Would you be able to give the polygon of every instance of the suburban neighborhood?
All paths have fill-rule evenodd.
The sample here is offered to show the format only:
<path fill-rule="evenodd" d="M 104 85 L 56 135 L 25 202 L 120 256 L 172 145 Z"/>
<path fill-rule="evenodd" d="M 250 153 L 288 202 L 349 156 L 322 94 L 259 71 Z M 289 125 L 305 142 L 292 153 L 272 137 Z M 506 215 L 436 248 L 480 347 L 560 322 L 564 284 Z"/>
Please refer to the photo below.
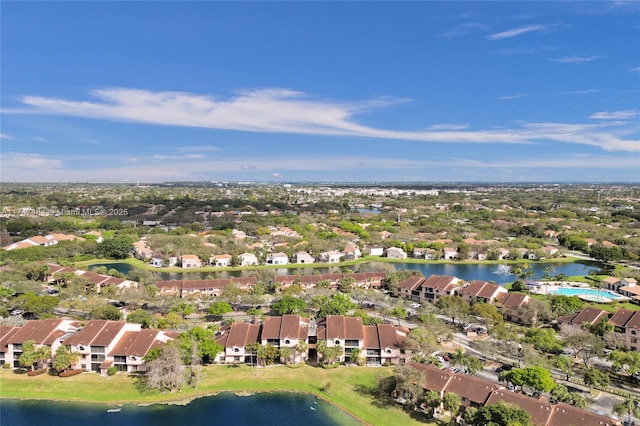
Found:
<path fill-rule="evenodd" d="M 321 370 L 358 369 L 385 372 L 374 392 L 406 411 L 419 413 L 426 420 L 476 424 L 474 418 L 504 405 L 510 416 L 524 416 L 532 425 L 626 425 L 634 422 L 640 379 L 640 295 L 637 264 L 638 236 L 626 188 L 612 192 L 616 207 L 607 207 L 609 215 L 625 219 L 615 224 L 610 218 L 595 228 L 592 208 L 541 212 L 549 191 L 534 191 L 540 205 L 516 210 L 505 203 L 489 208 L 488 190 L 450 191 L 295 188 L 277 188 L 296 197 L 294 204 L 266 210 L 201 207 L 185 223 L 165 215 L 182 210 L 168 205 L 136 209 L 144 214 L 104 220 L 92 229 L 69 229 L 68 222 L 39 210 L 5 210 L 2 258 L 2 305 L 5 313 L 0 323 L 0 364 L 7 370 L 34 379 L 47 372 L 62 378 L 82 374 L 110 377 L 117 374 L 143 378 L 150 390 L 175 393 L 197 384 L 199 368 L 295 369 L 304 366 Z M 309 210 L 322 201 L 324 191 L 353 203 L 339 215 L 344 205 L 327 201 L 322 213 Z M 557 271 L 576 262 L 588 262 L 589 272 L 572 277 Z M 455 274 L 470 264 L 493 272 L 479 277 Z M 411 266 L 444 265 L 455 273 L 423 273 Z M 244 188 L 215 187 L 216 191 L 244 193 Z M 37 229 L 45 225 L 54 229 L 41 238 Z M 505 193 L 521 201 L 519 187 Z M 386 207 L 384 199 L 394 200 L 394 207 Z M 270 186 L 263 196 L 273 197 Z M 399 199 L 409 207 L 397 207 Z M 353 202 L 364 197 L 369 203 Z"/>

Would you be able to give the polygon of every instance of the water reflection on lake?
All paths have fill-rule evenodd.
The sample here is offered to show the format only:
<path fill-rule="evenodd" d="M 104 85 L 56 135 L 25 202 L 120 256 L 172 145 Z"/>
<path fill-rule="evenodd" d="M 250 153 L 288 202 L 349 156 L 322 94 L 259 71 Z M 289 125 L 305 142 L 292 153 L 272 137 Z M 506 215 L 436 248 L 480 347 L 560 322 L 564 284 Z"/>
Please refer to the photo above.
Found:
<path fill-rule="evenodd" d="M 411 270 L 419 271 L 426 277 L 434 274 L 455 276 L 467 281 L 474 280 L 494 281 L 501 284 L 515 281 L 515 276 L 510 273 L 511 266 L 504 264 L 420 263 L 398 263 L 368 262 L 357 265 L 344 267 L 296 268 L 287 268 L 271 269 L 276 275 L 289 275 L 296 274 L 309 275 L 317 271 L 321 273 L 338 273 L 345 269 L 361 272 L 389 271 L 391 267 L 400 270 Z M 547 266 L 551 269 L 550 275 L 555 276 L 562 273 L 566 276 L 581 275 L 588 275 L 590 271 L 601 272 L 603 266 L 599 263 L 579 260 L 571 263 L 530 263 L 533 274 L 532 279 L 540 279 L 545 276 Z M 176 272 L 158 272 L 160 279 L 165 280 L 189 278 L 190 279 L 203 279 L 209 276 L 214 276 L 222 278 L 252 276 L 256 272 L 249 270 L 242 271 Z M 93 264 L 88 268 L 94 268 L 105 265 L 108 269 L 114 269 L 126 274 L 134 268 L 126 263 L 114 263 L 112 264 Z"/>
<path fill-rule="evenodd" d="M 125 405 L 120 412 L 108 413 L 110 406 L 42 401 L 13 401 L 3 399 L 0 405 L 0 425 L 41 426 L 66 426 L 80 422 L 89 425 L 112 426 L 135 426 L 142 425 L 167 426 L 182 425 L 285 426 L 296 426 L 302 424 L 306 426 L 350 426 L 361 425 L 359 421 L 343 411 L 311 395 L 281 392 L 283 393 L 266 393 L 241 397 L 226 392 L 214 397 L 200 398 L 186 405 L 168 405 L 160 404 L 143 407 Z"/>

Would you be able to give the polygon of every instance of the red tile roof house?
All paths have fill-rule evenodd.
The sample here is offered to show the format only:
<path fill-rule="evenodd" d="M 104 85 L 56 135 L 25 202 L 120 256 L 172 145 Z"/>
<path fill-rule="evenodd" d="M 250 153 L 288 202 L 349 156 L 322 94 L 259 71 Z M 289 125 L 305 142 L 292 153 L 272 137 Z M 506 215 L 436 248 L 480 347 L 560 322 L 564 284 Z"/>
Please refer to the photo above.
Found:
<path fill-rule="evenodd" d="M 258 260 L 254 253 L 243 253 L 238 256 L 240 261 L 240 265 L 243 266 L 249 266 L 258 265 Z"/>
<path fill-rule="evenodd" d="M 3 249 L 8 251 L 18 249 L 31 247 L 40 245 L 41 246 L 50 246 L 58 244 L 61 241 L 65 241 L 77 239 L 84 240 L 83 238 L 75 237 L 77 236 L 58 233 L 50 234 L 44 236 L 36 236 L 25 239 L 7 246 L 3 247 Z"/>
<path fill-rule="evenodd" d="M 529 413 L 531 421 L 535 426 L 615 426 L 621 424 L 617 420 L 562 403 L 550 404 L 544 397 L 536 398 L 505 390 L 503 386 L 498 385 L 481 378 L 461 373 L 453 374 L 439 369 L 432 364 L 426 365 L 412 362 L 409 365 L 425 374 L 424 389 L 435 391 L 442 396 L 447 392 L 451 392 L 460 396 L 463 407 L 480 407 L 492 404 L 496 404 L 501 401 L 516 405 Z"/>
<path fill-rule="evenodd" d="M 327 274 L 305 275 L 297 275 L 275 276 L 273 282 L 277 284 L 282 289 L 289 287 L 295 283 L 299 284 L 306 289 L 317 287 L 317 284 L 323 281 L 329 281 L 329 287 L 335 289 L 338 285 L 341 279 L 349 277 L 354 278 L 356 286 L 364 288 L 380 288 L 382 285 L 382 280 L 386 277 L 386 273 L 382 272 L 362 272 L 364 273 L 342 274 Z"/>
<path fill-rule="evenodd" d="M 308 360 L 308 351 L 297 352 L 296 348 L 299 343 L 304 343 L 305 347 L 308 347 L 308 332 L 309 322 L 302 319 L 300 315 L 284 315 L 282 316 L 274 316 L 266 317 L 262 325 L 261 340 L 262 345 L 270 344 L 278 348 L 288 347 L 291 348 L 291 354 L 285 363 L 290 363 L 297 364 Z"/>
<path fill-rule="evenodd" d="M 455 292 L 469 302 L 477 301 L 491 304 L 495 302 L 500 294 L 507 294 L 508 292 L 504 287 L 484 281 L 474 280 L 466 285 L 457 289 Z"/>
<path fill-rule="evenodd" d="M 344 256 L 345 260 L 354 260 L 359 258 L 363 255 L 362 254 L 359 247 L 357 245 L 353 244 L 347 244 L 342 252 Z"/>
<path fill-rule="evenodd" d="M 399 284 L 399 297 L 409 298 L 414 301 L 422 303 L 426 301 L 436 303 L 439 297 L 447 295 L 449 296 L 454 294 L 454 290 L 458 287 L 461 280 L 452 276 L 431 275 L 428 279 L 418 276 L 412 276 L 404 282 Z"/>
<path fill-rule="evenodd" d="M 186 255 L 182 255 L 181 258 L 181 267 L 184 268 L 201 268 L 202 266 L 202 262 L 199 257 L 195 255 L 188 254 Z"/>
<path fill-rule="evenodd" d="M 364 248 L 365 255 L 366 254 L 370 256 L 383 256 L 384 252 L 384 248 L 382 247 L 372 247 L 368 246 Z"/>
<path fill-rule="evenodd" d="M 456 249 L 450 247 L 447 247 L 443 248 L 443 259 L 446 260 L 450 260 L 457 259 L 458 257 L 458 253 Z"/>
<path fill-rule="evenodd" d="M 341 346 L 344 350 L 343 354 L 336 358 L 336 362 L 342 362 L 349 359 L 354 348 L 358 348 L 361 352 L 364 346 L 364 335 L 362 319 L 359 317 L 348 317 L 333 315 L 328 315 L 326 319 L 318 324 L 317 333 L 317 341 L 326 340 L 327 347 Z M 316 357 L 321 358 L 319 352 Z"/>
<path fill-rule="evenodd" d="M 289 263 L 289 259 L 287 255 L 286 254 L 281 252 L 276 252 L 278 253 L 271 253 L 267 255 L 265 264 L 280 265 L 284 265 Z"/>
<path fill-rule="evenodd" d="M 151 258 L 150 265 L 157 267 L 169 267 L 174 266 L 178 264 L 178 256 L 159 255 L 155 255 Z"/>
<path fill-rule="evenodd" d="M 399 297 L 407 298 L 420 303 L 427 301 L 435 304 L 440 296 L 449 296 L 454 295 L 456 290 L 462 281 L 457 277 L 445 275 L 432 275 L 427 279 L 417 276 L 412 276 L 404 282 L 399 284 Z"/>
<path fill-rule="evenodd" d="M 109 275 L 95 273 L 90 271 L 78 270 L 74 268 L 64 267 L 56 264 L 48 263 L 47 266 L 49 269 L 49 277 L 46 279 L 50 282 L 60 281 L 64 279 L 64 274 L 72 273 L 78 276 L 81 276 L 87 279 L 89 283 L 91 283 L 96 286 L 96 292 L 101 292 L 101 289 L 107 286 L 113 286 L 122 289 L 132 287 L 137 287 L 138 283 L 134 281 L 113 277 Z"/>
<path fill-rule="evenodd" d="M 417 302 L 421 302 L 421 284 L 427 280 L 424 277 L 419 275 L 413 275 L 398 285 L 398 289 L 397 296 L 403 298 Z"/>
<path fill-rule="evenodd" d="M 309 254 L 309 253 L 302 251 L 298 252 L 296 252 L 292 257 L 292 263 L 299 264 L 307 264 L 314 263 L 315 261 L 314 257 Z"/>
<path fill-rule="evenodd" d="M 523 323 L 520 313 L 520 309 L 529 302 L 530 298 L 527 294 L 513 292 L 506 294 L 502 293 L 498 294 L 496 304 L 500 309 L 503 316 L 507 321 L 518 322 Z"/>
<path fill-rule="evenodd" d="M 557 318 L 558 324 L 562 327 L 569 327 L 575 329 L 581 329 L 585 325 L 593 326 L 603 319 L 608 320 L 608 312 L 604 310 L 591 307 L 587 307 L 575 313 Z"/>
<path fill-rule="evenodd" d="M 331 250 L 333 251 L 323 252 L 319 254 L 319 262 L 324 263 L 336 263 L 340 262 L 344 254 L 335 250 Z"/>
<path fill-rule="evenodd" d="M 216 342 L 224 347 L 224 351 L 218 354 L 215 359 L 215 363 L 230 364 L 250 364 L 255 365 L 257 361 L 255 352 L 249 349 L 250 345 L 256 344 L 260 343 L 260 337 L 261 324 L 256 324 L 238 323 L 220 330 L 216 338 Z"/>
<path fill-rule="evenodd" d="M 405 259 L 407 258 L 407 254 L 401 248 L 395 247 L 390 247 L 386 249 L 386 256 L 387 258 L 396 259 Z"/>
<path fill-rule="evenodd" d="M 608 290 L 615 291 L 617 292 L 624 284 L 623 284 L 621 279 L 616 277 L 609 276 L 609 277 L 603 279 L 602 282 L 603 286 Z"/>
<path fill-rule="evenodd" d="M 640 311 L 634 311 L 622 308 L 616 311 L 608 322 L 615 326 L 614 327 L 615 332 L 619 333 L 623 336 L 627 348 L 631 350 L 640 351 Z"/>
<path fill-rule="evenodd" d="M 366 365 L 370 366 L 391 365 L 400 365 L 405 363 L 408 358 L 408 355 L 404 348 L 404 343 L 408 334 L 409 330 L 404 328 L 397 327 L 391 324 L 376 324 L 378 325 L 363 326 L 364 341 L 361 356 L 365 357 Z"/>
<path fill-rule="evenodd" d="M 257 277 L 233 277 L 235 278 L 204 280 L 175 280 L 159 281 L 155 284 L 159 290 L 159 296 L 171 296 L 184 297 L 196 295 L 200 295 L 208 297 L 215 297 L 219 296 L 227 285 L 233 284 L 242 290 L 249 291 L 257 284 Z"/>
<path fill-rule="evenodd" d="M 52 356 L 61 344 L 61 339 L 66 335 L 71 332 L 77 331 L 78 322 L 72 320 L 54 319 L 47 319 L 45 320 L 35 320 L 27 321 L 22 327 L 4 326 L 0 327 L 0 365 L 8 364 L 14 368 L 20 367 L 19 358 L 22 353 L 22 345 L 27 341 L 33 341 L 36 347 L 46 346 L 50 349 Z M 49 364 L 51 359 L 45 361 L 45 364 Z"/>
<path fill-rule="evenodd" d="M 158 330 L 141 330 L 141 324 L 129 323 L 121 321 L 91 320 L 78 332 L 63 341 L 64 345 L 70 347 L 71 351 L 80 354 L 80 358 L 74 368 L 81 368 L 88 371 L 95 371 L 105 375 L 108 368 L 114 365 L 121 371 L 133 372 L 145 370 L 143 358 L 149 350 L 155 347 L 160 347 L 171 339 L 170 335 Z"/>
<path fill-rule="evenodd" d="M 209 260 L 209 264 L 213 266 L 220 267 L 226 267 L 231 266 L 232 260 L 232 255 L 228 254 L 219 254 L 217 255 L 213 255 Z"/>

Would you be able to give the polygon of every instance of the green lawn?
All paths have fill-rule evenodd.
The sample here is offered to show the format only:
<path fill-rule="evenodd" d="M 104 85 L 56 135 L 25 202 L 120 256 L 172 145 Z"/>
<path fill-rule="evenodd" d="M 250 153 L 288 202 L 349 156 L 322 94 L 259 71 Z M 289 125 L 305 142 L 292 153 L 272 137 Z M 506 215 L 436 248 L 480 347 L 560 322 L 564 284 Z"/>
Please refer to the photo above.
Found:
<path fill-rule="evenodd" d="M 141 404 L 187 401 L 196 397 L 216 394 L 223 391 L 246 392 L 291 391 L 313 394 L 338 406 L 370 425 L 386 425 L 393 424 L 412 425 L 425 424 L 428 419 L 418 413 L 408 413 L 396 404 L 378 399 L 372 394 L 378 377 L 392 374 L 392 368 L 341 367 L 336 369 L 324 369 L 307 366 L 291 368 L 281 366 L 256 369 L 248 366 L 235 367 L 217 366 L 205 367 L 197 390 L 188 387 L 178 394 L 164 394 L 141 390 L 140 383 L 123 373 L 110 377 L 102 377 L 94 373 L 87 373 L 63 379 L 46 375 L 30 377 L 7 370 L 0 370 L 0 397 L 5 398 L 61 400 L 114 404 L 132 403 Z M 329 391 L 323 391 L 328 382 Z"/>

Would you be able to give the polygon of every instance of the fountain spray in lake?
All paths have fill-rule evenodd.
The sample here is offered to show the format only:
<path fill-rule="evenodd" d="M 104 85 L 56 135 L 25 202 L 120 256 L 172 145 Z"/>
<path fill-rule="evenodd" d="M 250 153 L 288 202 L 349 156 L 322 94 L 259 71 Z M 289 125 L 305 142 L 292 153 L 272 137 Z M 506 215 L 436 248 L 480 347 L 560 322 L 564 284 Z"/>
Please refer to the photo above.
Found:
<path fill-rule="evenodd" d="M 496 274 L 501 275 L 506 275 L 511 273 L 511 268 L 509 265 L 505 264 L 500 264 L 495 272 Z"/>

